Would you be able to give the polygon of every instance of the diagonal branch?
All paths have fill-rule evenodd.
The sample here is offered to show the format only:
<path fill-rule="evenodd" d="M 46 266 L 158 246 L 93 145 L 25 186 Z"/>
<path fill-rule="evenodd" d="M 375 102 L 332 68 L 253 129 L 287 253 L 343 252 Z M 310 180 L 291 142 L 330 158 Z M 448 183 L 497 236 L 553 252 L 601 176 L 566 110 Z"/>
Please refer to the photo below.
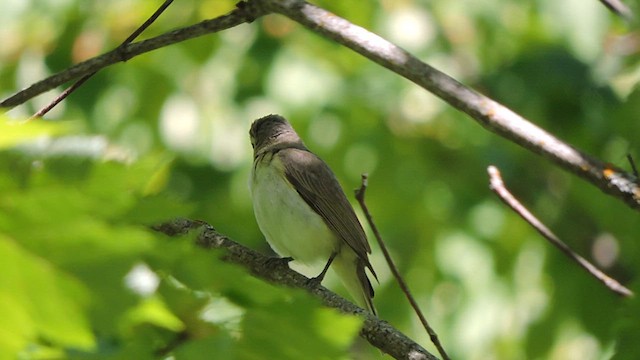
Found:
<path fill-rule="evenodd" d="M 139 27 L 128 37 L 123 42 L 120 46 L 131 43 L 159 17 L 173 2 L 173 0 L 165 0 L 163 4 Z"/>
<path fill-rule="evenodd" d="M 417 315 L 421 323 L 428 334 L 432 342 L 437 349 L 443 360 L 449 360 L 450 358 L 441 343 L 436 332 L 429 324 L 403 278 L 393 260 L 387 248 L 368 208 L 365 201 L 365 192 L 368 185 L 368 175 L 363 174 L 362 177 L 361 187 L 355 191 L 355 196 L 360 205 L 369 224 L 373 232 L 379 246 L 392 273 L 409 302 L 414 311 Z"/>
<path fill-rule="evenodd" d="M 33 115 L 32 118 L 38 118 L 43 116 L 77 89 L 94 75 L 98 72 L 94 71 L 84 76 L 77 81 L 49 103 Z M 119 49 L 129 44 L 134 40 L 163 13 L 174 0 L 165 0 L 165 2 L 139 27 L 125 40 L 120 44 Z"/>
<path fill-rule="evenodd" d="M 595 185 L 603 191 L 623 201 L 632 208 L 640 211 L 640 186 L 636 177 L 618 168 L 594 158 L 562 141 L 501 104 L 465 86 L 449 76 L 424 63 L 406 51 L 384 39 L 325 10 L 301 0 L 261 0 L 260 3 L 274 12 L 280 13 L 319 34 L 343 45 L 413 82 L 431 92 L 459 110 L 467 114 L 485 128 L 552 161 Z"/>
<path fill-rule="evenodd" d="M 194 25 L 172 31 L 153 38 L 119 47 L 109 52 L 77 64 L 47 78 L 35 83 L 0 102 L 0 108 L 11 108 L 21 104 L 36 96 L 72 80 L 88 75 L 116 63 L 126 61 L 141 54 L 163 47 L 180 42 L 231 28 L 246 22 L 250 22 L 267 13 L 263 9 L 255 7 L 240 6 L 227 14 L 213 19 L 206 20 Z"/>
<path fill-rule="evenodd" d="M 495 192 L 505 204 L 512 208 L 515 212 L 532 226 L 546 239 L 568 257 L 575 262 L 592 276 L 605 285 L 608 289 L 621 296 L 628 297 L 633 295 L 633 293 L 614 279 L 606 275 L 594 265 L 576 253 L 567 245 L 561 240 L 527 209 L 511 194 L 505 186 L 498 169 L 494 166 L 491 166 L 487 169 L 490 176 L 490 189 Z"/>
<path fill-rule="evenodd" d="M 200 246 L 207 249 L 218 248 L 225 249 L 226 252 L 222 259 L 228 262 L 240 265 L 247 269 L 253 276 L 278 285 L 304 289 L 320 299 L 326 305 L 337 309 L 343 312 L 357 315 L 364 318 L 364 325 L 360 332 L 360 336 L 379 349 L 397 359 L 436 360 L 437 358 L 391 325 L 323 287 L 319 285 L 314 285 L 304 276 L 290 269 L 285 263 L 275 266 L 268 260 L 272 259 L 240 244 L 219 233 L 212 227 L 202 222 L 183 219 L 177 219 L 154 227 L 154 230 L 173 236 L 185 234 L 193 229 L 202 228 L 195 242 Z"/>
<path fill-rule="evenodd" d="M 627 159 L 631 167 L 633 175 L 634 174 L 637 178 L 639 175 L 638 170 L 636 166 L 635 162 L 631 154 L 627 154 Z"/>
<path fill-rule="evenodd" d="M 634 15 L 630 8 L 626 5 L 620 0 L 599 0 L 604 6 L 617 15 L 629 21 L 634 20 Z"/>

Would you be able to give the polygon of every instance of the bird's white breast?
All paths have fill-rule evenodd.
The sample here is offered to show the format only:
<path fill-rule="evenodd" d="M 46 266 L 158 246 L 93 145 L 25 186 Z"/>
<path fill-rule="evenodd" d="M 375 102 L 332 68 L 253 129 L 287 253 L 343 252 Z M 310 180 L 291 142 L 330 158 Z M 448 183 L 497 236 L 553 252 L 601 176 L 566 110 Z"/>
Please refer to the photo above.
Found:
<path fill-rule="evenodd" d="M 254 211 L 258 225 L 266 239 L 275 252 L 284 257 L 289 256 L 302 263 L 311 264 L 317 261 L 326 261 L 330 256 L 332 252 L 337 250 L 339 242 L 320 217 L 301 197 L 290 183 L 285 178 L 283 166 L 278 157 L 274 156 L 271 162 L 266 166 L 267 160 L 260 166 L 254 167 L 250 184 L 252 195 Z"/>

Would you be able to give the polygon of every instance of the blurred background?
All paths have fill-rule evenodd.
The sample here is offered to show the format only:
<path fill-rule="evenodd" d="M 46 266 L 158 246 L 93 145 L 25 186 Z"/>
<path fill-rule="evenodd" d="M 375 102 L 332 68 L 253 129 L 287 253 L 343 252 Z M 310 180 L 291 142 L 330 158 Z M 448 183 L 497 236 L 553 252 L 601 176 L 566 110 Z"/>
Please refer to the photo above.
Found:
<path fill-rule="evenodd" d="M 486 167 L 496 164 L 513 193 L 576 251 L 636 292 L 640 255 L 638 214 L 626 205 L 545 160 L 489 132 L 463 114 L 408 81 L 281 16 L 271 15 L 232 29 L 156 50 L 102 70 L 41 120 L 23 122 L 64 89 L 48 92 L 0 116 L 0 254 L 0 357 L 26 359 L 199 358 L 234 359 L 382 359 L 382 354 L 357 337 L 360 320 L 324 308 L 307 293 L 267 285 L 184 240 L 170 239 L 148 230 L 147 226 L 178 216 L 204 220 L 236 241 L 265 253 L 270 251 L 255 222 L 247 186 L 253 157 L 247 131 L 252 121 L 273 112 L 286 116 L 311 149 L 331 166 L 351 199 L 362 173 L 369 173 L 368 205 L 397 264 L 450 355 L 456 359 L 635 359 L 640 350 L 640 307 L 635 300 L 620 299 L 563 256 L 497 199 L 489 189 Z M 640 114 L 640 34 L 595 0 L 547 0 L 361 1 L 316 1 L 323 7 L 394 42 L 445 73 L 487 95 L 583 151 L 630 171 L 627 153 L 639 160 Z M 112 50 L 153 13 L 162 1 L 3 0 L 0 7 L 0 99 L 78 62 Z M 380 316 L 435 354 L 435 350 L 393 280 L 374 239 L 372 261 L 380 278 L 374 299 Z M 139 39 L 148 38 L 229 12 L 236 3 L 225 0 L 185 0 L 173 3 Z M 334 277 L 325 280 L 326 287 L 344 294 Z"/>

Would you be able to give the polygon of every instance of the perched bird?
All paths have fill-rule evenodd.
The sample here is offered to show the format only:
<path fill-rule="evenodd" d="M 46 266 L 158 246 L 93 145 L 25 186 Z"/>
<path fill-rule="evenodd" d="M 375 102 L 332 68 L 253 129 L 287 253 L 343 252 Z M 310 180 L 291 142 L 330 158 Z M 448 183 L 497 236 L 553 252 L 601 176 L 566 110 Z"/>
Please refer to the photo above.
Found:
<path fill-rule="evenodd" d="M 374 291 L 365 271 L 367 267 L 377 280 L 376 275 L 368 258 L 371 250 L 364 231 L 352 207 L 329 166 L 317 156 L 308 150 L 299 136 L 287 121 L 279 115 L 269 115 L 256 120 L 251 126 L 250 137 L 254 152 L 254 159 L 250 184 L 255 215 L 259 228 L 274 251 L 282 257 L 289 257 L 307 265 L 322 260 L 327 261 L 323 271 L 312 280 L 320 282 L 331 265 L 357 303 L 375 315 L 375 310 L 372 300 Z"/>

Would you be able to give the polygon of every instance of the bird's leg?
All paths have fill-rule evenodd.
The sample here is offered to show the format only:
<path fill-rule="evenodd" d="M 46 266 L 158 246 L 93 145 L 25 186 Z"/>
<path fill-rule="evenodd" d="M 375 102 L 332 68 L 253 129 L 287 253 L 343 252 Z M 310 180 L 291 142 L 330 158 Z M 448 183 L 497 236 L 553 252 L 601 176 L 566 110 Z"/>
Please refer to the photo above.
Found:
<path fill-rule="evenodd" d="M 310 285 L 315 286 L 320 285 L 320 284 L 325 276 L 330 266 L 334 260 L 338 253 L 334 251 L 329 258 L 321 273 L 317 276 L 309 279 L 308 282 Z"/>

